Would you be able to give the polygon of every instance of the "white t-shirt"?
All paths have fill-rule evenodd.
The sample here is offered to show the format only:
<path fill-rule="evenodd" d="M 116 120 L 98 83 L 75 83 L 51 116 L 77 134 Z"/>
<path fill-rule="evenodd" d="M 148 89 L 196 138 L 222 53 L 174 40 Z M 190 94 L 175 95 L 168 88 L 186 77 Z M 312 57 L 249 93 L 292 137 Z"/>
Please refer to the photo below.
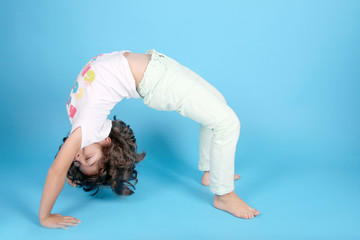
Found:
<path fill-rule="evenodd" d="M 77 128 L 81 126 L 82 138 L 81 149 L 93 143 L 102 141 L 109 136 L 113 122 L 107 118 L 114 106 L 124 98 L 142 98 L 137 92 L 135 80 L 133 76 L 127 58 L 122 54 L 131 51 L 125 50 L 108 53 L 100 54 L 89 61 L 79 74 L 72 89 L 66 106 L 70 121 L 72 125 L 71 133 Z"/>

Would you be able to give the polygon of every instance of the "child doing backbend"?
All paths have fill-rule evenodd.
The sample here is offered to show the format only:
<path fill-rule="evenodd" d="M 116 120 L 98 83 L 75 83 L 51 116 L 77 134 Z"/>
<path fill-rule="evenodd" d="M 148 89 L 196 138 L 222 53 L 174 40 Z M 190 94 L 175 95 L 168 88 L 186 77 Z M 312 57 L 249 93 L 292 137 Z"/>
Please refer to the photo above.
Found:
<path fill-rule="evenodd" d="M 72 127 L 69 136 L 64 138 L 64 142 L 47 174 L 39 210 L 39 220 L 42 227 L 55 228 L 67 228 L 71 226 L 77 226 L 80 220 L 76 218 L 51 213 L 54 204 L 66 181 L 73 186 L 80 186 L 86 191 L 97 189 L 101 186 L 110 186 L 115 193 L 121 195 L 129 195 L 133 193 L 134 186 L 137 182 L 136 164 L 145 158 L 145 152 L 138 153 L 135 137 L 130 127 L 123 122 L 115 119 L 112 121 L 107 118 L 114 106 L 124 98 L 142 98 L 143 102 L 150 107 L 162 111 L 176 111 L 182 115 L 200 123 L 199 168 L 204 174 L 201 181 L 203 185 L 209 185 L 211 192 L 215 194 L 213 204 L 216 208 L 226 211 L 238 217 L 249 219 L 260 214 L 248 205 L 234 192 L 234 183 L 240 176 L 234 173 L 234 162 L 236 146 L 240 132 L 240 123 L 237 116 L 227 104 L 221 93 L 196 73 L 167 56 L 152 49 L 143 54 L 123 50 L 99 55 L 90 60 L 79 74 L 70 94 L 67 104 L 67 109 Z"/>

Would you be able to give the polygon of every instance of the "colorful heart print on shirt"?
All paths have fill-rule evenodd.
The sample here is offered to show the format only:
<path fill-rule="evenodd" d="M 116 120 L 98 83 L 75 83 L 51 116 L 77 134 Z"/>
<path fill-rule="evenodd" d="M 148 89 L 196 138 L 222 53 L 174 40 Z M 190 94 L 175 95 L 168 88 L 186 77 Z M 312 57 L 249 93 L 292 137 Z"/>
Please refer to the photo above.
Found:
<path fill-rule="evenodd" d="M 91 71 L 91 66 L 89 62 L 84 68 L 82 72 L 82 77 L 84 77 L 85 82 L 87 86 L 90 86 L 93 81 L 94 81 L 95 77 L 95 73 L 92 69 Z"/>
<path fill-rule="evenodd" d="M 77 110 L 76 107 L 71 104 L 72 99 L 71 94 L 68 99 L 67 104 L 69 116 L 71 118 L 73 118 Z M 72 93 L 75 93 L 78 89 L 78 87 L 79 85 L 77 81 L 74 84 L 72 89 Z"/>
<path fill-rule="evenodd" d="M 68 108 L 69 112 L 69 117 L 72 118 L 73 118 L 77 110 L 76 107 L 70 104 L 72 99 L 72 97 L 70 96 L 67 102 L 67 106 L 69 109 Z"/>
<path fill-rule="evenodd" d="M 87 87 L 89 87 L 91 84 L 95 79 L 95 73 L 91 68 L 91 62 L 95 61 L 98 57 L 103 55 L 104 54 L 99 54 L 101 55 L 96 56 L 89 61 L 81 71 L 81 75 L 83 78 Z M 82 99 L 84 92 L 83 88 L 79 87 L 79 82 L 77 81 L 81 79 L 77 79 L 74 84 L 72 90 L 72 92 L 78 100 Z M 70 96 L 68 100 L 67 105 L 69 109 L 69 118 L 73 118 L 76 113 L 77 110 L 75 106 L 71 104 L 72 97 Z"/>
<path fill-rule="evenodd" d="M 79 85 L 78 81 L 76 81 L 73 87 L 72 92 L 73 93 L 74 93 L 76 98 L 79 100 L 82 98 L 84 92 L 82 88 L 80 87 L 79 89 Z"/>
<path fill-rule="evenodd" d="M 70 104 L 69 117 L 72 118 L 73 118 L 77 110 L 75 106 L 71 105 Z"/>
<path fill-rule="evenodd" d="M 78 89 L 80 90 L 75 94 L 75 96 L 79 101 L 83 96 L 84 92 L 82 88 Z"/>

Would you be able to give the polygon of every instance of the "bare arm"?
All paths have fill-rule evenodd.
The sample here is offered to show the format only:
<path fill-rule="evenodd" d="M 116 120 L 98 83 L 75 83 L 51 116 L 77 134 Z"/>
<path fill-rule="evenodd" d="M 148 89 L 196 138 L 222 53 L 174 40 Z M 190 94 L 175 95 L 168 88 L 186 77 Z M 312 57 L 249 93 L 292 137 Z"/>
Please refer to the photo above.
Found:
<path fill-rule="evenodd" d="M 77 128 L 69 137 L 62 146 L 53 163 L 48 172 L 45 183 L 41 200 L 39 211 L 39 216 L 40 224 L 45 227 L 54 228 L 68 228 L 65 226 L 75 226 L 76 219 L 69 216 L 63 217 L 59 214 L 51 214 L 51 211 L 54 205 L 57 198 L 64 186 L 67 172 L 76 154 L 81 146 L 81 129 Z"/>

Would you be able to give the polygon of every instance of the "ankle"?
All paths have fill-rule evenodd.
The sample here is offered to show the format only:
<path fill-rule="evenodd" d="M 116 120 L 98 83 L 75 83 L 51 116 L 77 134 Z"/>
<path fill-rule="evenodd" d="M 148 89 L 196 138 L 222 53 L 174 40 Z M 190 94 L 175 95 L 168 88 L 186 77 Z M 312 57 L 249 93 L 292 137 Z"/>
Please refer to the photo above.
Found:
<path fill-rule="evenodd" d="M 236 196 L 236 193 L 234 191 L 221 195 L 215 195 L 215 199 L 216 198 L 220 200 L 226 200 L 235 196 Z"/>

